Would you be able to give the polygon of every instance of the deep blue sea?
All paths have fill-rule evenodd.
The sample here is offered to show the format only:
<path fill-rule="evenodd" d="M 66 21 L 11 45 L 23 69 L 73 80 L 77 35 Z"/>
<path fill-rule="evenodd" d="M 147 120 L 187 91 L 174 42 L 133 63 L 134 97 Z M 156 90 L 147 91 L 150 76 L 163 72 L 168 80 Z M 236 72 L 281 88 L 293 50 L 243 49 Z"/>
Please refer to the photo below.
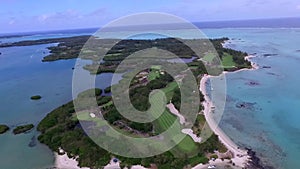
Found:
<path fill-rule="evenodd" d="M 287 169 L 300 168 L 300 140 L 300 92 L 299 88 L 300 84 L 300 29 L 274 28 L 223 28 L 219 29 L 202 29 L 209 38 L 228 37 L 232 40 L 226 45 L 231 48 L 240 50 L 255 54 L 253 61 L 259 64 L 260 69 L 227 74 L 227 99 L 224 114 L 220 124 L 225 133 L 241 146 L 252 148 L 262 159 L 265 164 Z M 47 47 L 55 44 L 22 47 L 0 48 L 0 95 L 0 122 L 13 127 L 20 124 L 31 123 L 37 124 L 45 115 L 55 108 L 72 99 L 72 79 L 73 67 L 77 68 L 74 60 L 65 60 L 46 63 L 40 61 L 48 53 Z M 30 149 L 28 145 L 33 136 L 38 136 L 36 132 L 14 136 L 11 131 L 0 136 L 0 169 L 42 169 L 53 165 L 54 160 L 52 152 L 46 147 L 40 144 Z M 9 42 L 54 37 L 62 37 L 87 34 L 92 32 L 73 32 L 71 33 L 56 33 L 0 39 L 3 42 Z M 97 87 L 102 88 L 109 86 L 112 74 L 106 73 L 97 76 Z M 30 96 L 40 94 L 42 99 L 38 101 L 31 101 Z M 235 106 L 241 103 L 249 105 L 246 109 Z M 253 81 L 257 85 L 248 85 Z"/>

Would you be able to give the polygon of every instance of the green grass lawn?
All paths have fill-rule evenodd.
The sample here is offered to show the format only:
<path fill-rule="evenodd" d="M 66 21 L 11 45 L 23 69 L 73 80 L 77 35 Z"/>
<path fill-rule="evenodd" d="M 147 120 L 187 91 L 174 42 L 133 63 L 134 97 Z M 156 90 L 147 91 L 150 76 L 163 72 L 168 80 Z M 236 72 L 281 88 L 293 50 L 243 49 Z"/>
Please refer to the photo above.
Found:
<path fill-rule="evenodd" d="M 174 91 L 177 86 L 178 86 L 177 83 L 178 82 L 172 82 L 170 83 L 164 88 L 162 90 L 166 95 L 167 101 L 171 100 L 171 99 L 173 96 Z"/>
<path fill-rule="evenodd" d="M 157 133 L 161 133 L 169 129 L 173 124 L 175 125 L 174 130 L 178 130 L 179 131 L 174 131 L 175 136 L 175 138 L 173 134 L 172 137 L 174 137 L 174 141 L 177 142 L 176 139 L 184 137 L 184 139 L 180 141 L 178 145 L 172 150 L 178 153 L 184 153 L 188 154 L 197 152 L 198 148 L 198 147 L 191 137 L 186 135 L 186 134 L 181 133 L 181 124 L 179 123 L 179 119 L 174 115 L 169 112 L 169 110 L 166 110 L 160 117 L 153 122 L 155 132 Z M 167 87 L 163 88 L 162 91 L 166 93 L 167 99 L 171 99 L 173 95 L 174 90 L 177 86 L 177 82 L 172 82 L 167 85 Z"/>
<path fill-rule="evenodd" d="M 189 154 L 197 152 L 198 148 L 198 147 L 191 137 L 184 134 L 180 132 L 181 126 L 177 117 L 172 114 L 168 111 L 165 111 L 158 119 L 154 121 L 154 129 L 156 133 L 161 133 L 167 130 L 174 124 L 176 126 L 173 128 L 174 132 L 169 132 L 175 134 L 171 136 L 175 142 L 178 142 L 178 138 L 179 139 L 183 138 L 173 149 L 174 152 L 178 153 Z M 180 131 L 175 131 L 175 130 L 179 130 Z"/>
<path fill-rule="evenodd" d="M 233 56 L 227 53 L 224 53 L 223 57 L 222 55 L 222 66 L 225 68 L 231 68 L 236 66 L 236 65 L 233 60 Z M 209 53 L 207 54 L 203 57 L 204 62 L 205 61 L 211 63 L 215 57 L 216 56 L 212 53 Z"/>
<path fill-rule="evenodd" d="M 159 118 L 163 112 L 162 112 L 165 108 L 166 103 L 167 105 L 167 101 L 165 97 L 164 98 L 165 94 L 165 93 L 161 91 L 156 91 L 153 93 L 151 93 L 149 101 L 152 106 L 151 107 L 148 111 L 152 116 L 155 119 Z"/>
<path fill-rule="evenodd" d="M 166 110 L 160 117 L 153 122 L 155 132 L 160 133 L 164 132 L 165 131 L 176 121 L 177 117 L 176 117 L 168 111 Z"/>
<path fill-rule="evenodd" d="M 154 128 L 154 132 L 158 134 L 162 133 L 168 130 L 169 129 L 170 133 L 170 137 L 173 138 L 173 142 L 178 142 L 180 143 L 178 145 L 173 148 L 175 152 L 189 154 L 198 150 L 197 145 L 198 144 L 194 142 L 191 137 L 190 137 L 185 134 L 181 133 L 182 128 L 178 118 L 174 115 L 166 108 L 164 112 L 160 115 L 159 113 L 158 115 L 154 114 L 157 118 L 153 123 Z M 174 91 L 174 90 L 177 86 L 177 82 L 171 82 L 164 88 L 160 90 L 163 92 L 158 92 L 151 95 L 150 100 L 151 104 L 160 109 L 163 109 L 165 105 L 163 104 L 166 103 L 166 104 L 169 102 L 166 102 L 172 98 Z M 94 118 L 90 117 L 90 113 L 87 111 L 83 111 L 77 114 L 74 115 L 74 120 L 76 117 L 80 120 L 88 121 L 92 121 L 96 123 L 98 127 L 100 127 L 106 124 L 105 121 L 98 118 Z M 116 135 L 116 131 L 125 135 L 135 137 L 140 137 L 138 136 L 134 136 L 134 134 L 127 132 L 129 131 L 124 131 L 120 129 L 115 128 L 115 131 L 111 130 L 110 130 L 106 132 L 107 134 L 112 136 Z M 162 101 L 161 99 L 165 93 L 166 97 L 166 101 Z M 104 105 L 102 106 L 107 106 L 113 104 L 112 101 L 111 101 Z M 174 128 L 170 129 L 172 125 L 174 125 Z M 157 110 L 154 107 L 153 111 Z M 182 141 L 181 138 L 185 138 Z M 179 137 L 181 141 L 180 142 L 179 141 Z"/>
<path fill-rule="evenodd" d="M 193 140 L 190 136 L 186 136 L 175 148 L 177 148 L 181 151 L 189 153 L 197 151 L 197 146 Z"/>
<path fill-rule="evenodd" d="M 150 70 L 151 70 L 148 76 L 148 80 L 150 81 L 155 79 L 159 77 L 160 75 L 161 66 L 159 65 L 152 65 Z"/>
<path fill-rule="evenodd" d="M 93 118 L 91 117 L 89 112 L 83 111 L 81 112 L 79 112 L 73 115 L 73 119 L 77 119 L 83 121 L 92 121 L 96 123 L 98 128 L 99 127 L 106 125 L 107 123 L 106 121 L 101 119 L 97 117 Z"/>
<path fill-rule="evenodd" d="M 85 111 L 81 112 L 80 112 L 76 114 L 74 114 L 74 117 L 75 119 L 77 114 L 77 119 L 80 120 L 86 121 L 90 121 L 94 120 L 90 117 L 90 113 Z"/>
<path fill-rule="evenodd" d="M 114 53 L 112 54 L 106 54 L 105 57 L 111 57 L 115 56 L 119 56 L 123 53 Z"/>
<path fill-rule="evenodd" d="M 227 53 L 224 53 L 223 57 L 222 58 L 222 64 L 224 68 L 231 68 L 236 66 L 236 65 L 233 60 L 233 56 Z"/>
<path fill-rule="evenodd" d="M 211 63 L 215 57 L 215 54 L 211 53 L 209 53 L 207 54 L 203 57 L 204 62 L 205 61 Z"/>
<path fill-rule="evenodd" d="M 149 72 L 148 79 L 149 81 L 154 80 L 160 76 L 160 71 L 156 69 L 151 69 L 150 74 Z"/>
<path fill-rule="evenodd" d="M 161 65 L 154 65 L 150 67 L 152 68 L 150 69 L 154 69 L 159 70 L 161 69 Z"/>

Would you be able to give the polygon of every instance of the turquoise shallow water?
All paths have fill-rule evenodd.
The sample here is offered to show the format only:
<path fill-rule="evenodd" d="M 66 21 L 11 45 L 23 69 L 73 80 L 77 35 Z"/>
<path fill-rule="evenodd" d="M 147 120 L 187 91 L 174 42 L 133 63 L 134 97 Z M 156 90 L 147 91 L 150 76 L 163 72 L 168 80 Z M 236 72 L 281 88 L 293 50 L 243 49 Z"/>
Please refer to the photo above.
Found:
<path fill-rule="evenodd" d="M 73 67 L 82 68 L 74 65 L 76 60 L 66 60 L 62 61 L 45 63 L 41 62 L 43 56 L 49 51 L 45 48 L 51 45 L 39 45 L 37 46 L 2 48 L 0 50 L 1 53 L 0 58 L 0 92 L 1 96 L 0 101 L 0 123 L 9 125 L 12 128 L 17 125 L 31 123 L 37 125 L 40 120 L 49 112 L 55 108 L 71 100 L 72 100 L 72 83 Z M 36 147 L 31 148 L 28 146 L 33 136 L 37 137 L 39 133 L 33 132 L 26 134 L 22 134 L 15 136 L 10 132 L 0 136 L 0 169 L 39 169 L 48 167 L 53 164 L 53 154 L 49 149 L 42 145 L 37 143 Z M 112 78 L 112 73 L 105 73 L 96 77 L 96 86 L 103 89 L 109 86 Z M 30 96 L 40 94 L 43 99 L 36 101 L 30 100 Z M 86 71 L 87 76 L 90 74 Z"/>
<path fill-rule="evenodd" d="M 288 169 L 300 167 L 300 162 L 298 159 L 300 156 L 300 92 L 299 88 L 300 84 L 299 74 L 300 58 L 300 29 L 228 29 L 215 31 L 208 30 L 207 34 L 214 36 L 227 36 L 234 39 L 227 46 L 250 53 L 258 53 L 252 60 L 260 65 L 260 67 L 267 66 L 267 68 L 251 71 L 245 71 L 227 74 L 227 96 L 226 107 L 220 125 L 231 138 L 241 146 L 253 148 L 263 160 L 265 164 L 270 165 L 276 168 L 283 168 Z M 247 108 L 239 108 L 235 105 L 247 103 Z M 255 82 L 257 85 L 249 85 L 250 82 Z M 266 55 L 267 54 L 272 54 L 272 56 Z"/>
<path fill-rule="evenodd" d="M 266 164 L 282 168 L 300 168 L 299 156 L 300 158 L 300 112 L 300 92 L 298 88 L 300 84 L 299 74 L 300 56 L 300 33 L 300 29 L 207 29 L 203 32 L 212 38 L 225 36 L 232 39 L 228 46 L 235 49 L 258 54 L 252 60 L 261 66 L 270 66 L 271 68 L 227 74 L 227 97 L 226 108 L 220 125 L 229 136 L 241 146 L 253 148 Z M 72 68 L 75 64 L 75 60 L 67 60 L 48 63 L 42 63 L 41 60 L 48 45 L 40 45 L 36 46 L 5 48 L 0 49 L 0 91 L 1 96 L 0 117 L 0 123 L 5 123 L 12 127 L 19 124 L 28 123 L 36 124 L 51 110 L 72 99 Z M 31 149 L 28 145 L 32 137 L 38 134 L 34 132 L 15 136 L 10 132 L 0 136 L 0 168 L 11 169 L 40 169 L 53 165 L 53 154 L 44 146 L 39 144 Z M 107 73 L 97 77 L 97 87 L 104 88 L 109 85 L 112 74 Z M 44 97 L 39 101 L 31 101 L 29 96 L 39 94 Z M 237 108 L 236 104 L 247 103 L 248 108 Z M 263 54 L 277 54 L 270 57 Z M 53 35 L 43 35 L 43 37 L 53 37 Z M 253 81 L 258 85 L 248 85 Z M 23 39 L 14 39 L 14 41 Z"/>

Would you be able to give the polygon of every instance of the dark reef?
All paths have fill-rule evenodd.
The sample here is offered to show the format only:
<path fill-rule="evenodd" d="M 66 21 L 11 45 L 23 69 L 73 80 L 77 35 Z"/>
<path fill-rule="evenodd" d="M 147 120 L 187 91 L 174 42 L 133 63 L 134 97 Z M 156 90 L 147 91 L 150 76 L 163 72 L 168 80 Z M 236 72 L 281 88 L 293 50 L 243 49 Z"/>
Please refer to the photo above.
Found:
<path fill-rule="evenodd" d="M 273 56 L 277 56 L 279 54 L 265 54 L 262 56 L 266 57 Z"/>
<path fill-rule="evenodd" d="M 257 103 L 243 102 L 238 102 L 236 105 L 236 107 L 242 109 L 255 110 L 255 106 Z"/>
<path fill-rule="evenodd" d="M 248 150 L 248 154 L 250 157 L 250 161 L 248 163 L 246 168 L 249 169 L 275 169 L 274 167 L 270 166 L 264 166 L 261 161 L 256 155 L 256 151 L 255 153 L 252 149 L 249 148 L 246 148 L 247 152 Z"/>
<path fill-rule="evenodd" d="M 35 147 L 37 143 L 36 140 L 37 142 L 36 137 L 37 136 L 33 136 L 31 139 L 30 143 L 27 145 L 30 147 Z"/>

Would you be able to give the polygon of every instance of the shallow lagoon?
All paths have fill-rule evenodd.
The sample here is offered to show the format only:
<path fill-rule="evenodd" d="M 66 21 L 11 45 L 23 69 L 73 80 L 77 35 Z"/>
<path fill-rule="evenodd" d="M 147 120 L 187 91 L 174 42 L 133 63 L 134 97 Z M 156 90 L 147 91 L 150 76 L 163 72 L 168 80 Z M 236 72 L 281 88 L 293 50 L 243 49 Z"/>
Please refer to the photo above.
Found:
<path fill-rule="evenodd" d="M 270 66 L 270 68 L 227 74 L 227 102 L 225 111 L 220 125 L 229 136 L 241 146 L 253 148 L 266 163 L 280 168 L 298 168 L 300 164 L 298 158 L 300 154 L 300 116 L 299 112 L 300 106 L 300 89 L 299 69 L 300 61 L 300 29 L 205 29 L 205 33 L 212 38 L 225 36 L 233 39 L 227 46 L 250 53 L 257 53 L 257 57 L 252 59 L 261 66 Z M 41 62 L 42 57 L 47 53 L 46 45 L 6 48 L 0 49 L 0 90 L 1 96 L 0 117 L 0 123 L 6 123 L 11 127 L 19 124 L 28 123 L 36 124 L 51 110 L 72 99 L 72 69 L 75 65 L 75 60 L 68 60 L 46 63 Z M 46 168 L 53 164 L 53 154 L 45 146 L 38 144 L 34 148 L 27 147 L 32 137 L 38 134 L 34 132 L 15 136 L 9 132 L 0 136 L 0 168 L 19 169 Z M 107 73 L 97 77 L 97 86 L 103 88 L 108 87 L 112 74 Z M 241 103 L 250 103 L 251 107 L 246 109 L 238 108 L 236 105 Z M 43 99 L 36 101 L 30 100 L 30 96 L 40 94 Z M 277 54 L 270 57 L 263 54 Z M 250 81 L 259 85 L 249 85 Z"/>
<path fill-rule="evenodd" d="M 260 65 L 261 69 L 252 71 L 245 71 L 227 74 L 227 99 L 225 111 L 220 125 L 229 136 L 236 142 L 243 147 L 249 147 L 254 149 L 266 164 L 280 168 L 299 168 L 300 164 L 298 157 L 300 157 L 300 115 L 299 111 L 300 107 L 300 92 L 299 88 L 300 84 L 299 74 L 300 58 L 299 46 L 300 40 L 300 29 L 227 29 L 215 31 L 208 30 L 208 34 L 214 36 L 225 35 L 235 39 L 226 45 L 230 47 L 250 53 L 256 53 L 257 58 L 251 59 Z M 245 108 L 238 108 L 236 105 L 240 103 L 247 103 L 252 106 Z M 249 85 L 252 82 L 257 85 Z"/>
<path fill-rule="evenodd" d="M 12 128 L 17 125 L 22 124 L 32 123 L 36 125 L 48 112 L 65 103 L 72 100 L 72 79 L 73 71 L 72 69 L 75 65 L 75 59 L 55 62 L 41 62 L 43 56 L 47 55 L 48 50 L 45 48 L 51 45 L 39 45 L 35 46 L 19 47 L 5 48 L 1 48 L 0 63 L 1 63 L 0 72 L 0 90 L 1 96 L 0 117 L 0 123 L 7 124 Z M 37 168 L 37 169 L 49 167 L 53 164 L 53 154 L 46 146 L 39 144 L 35 147 L 31 148 L 28 146 L 33 136 L 37 137 L 38 133 L 36 132 L 14 136 L 11 130 L 5 134 L 0 136 L 0 168 L 15 169 L 30 169 Z M 96 77 L 96 86 L 103 89 L 109 86 L 112 78 L 113 73 L 104 73 Z M 37 94 L 43 98 L 39 100 L 31 100 L 30 97 Z M 85 71 L 87 77 L 90 73 Z M 75 67 L 81 69 L 83 67 Z"/>

